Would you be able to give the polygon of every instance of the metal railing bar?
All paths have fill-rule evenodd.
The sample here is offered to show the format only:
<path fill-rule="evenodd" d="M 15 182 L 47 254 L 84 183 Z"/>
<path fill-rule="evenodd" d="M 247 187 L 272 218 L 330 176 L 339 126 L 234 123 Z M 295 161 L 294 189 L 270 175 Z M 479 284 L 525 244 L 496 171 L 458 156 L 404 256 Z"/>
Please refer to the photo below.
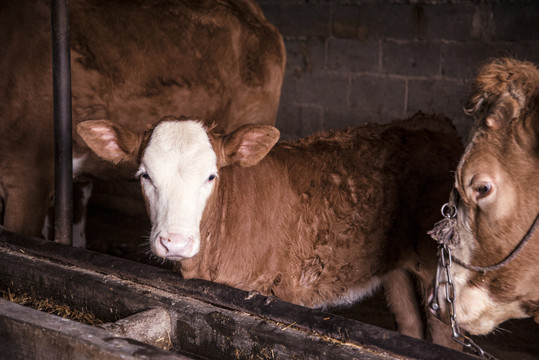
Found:
<path fill-rule="evenodd" d="M 55 195 L 55 241 L 64 244 L 72 244 L 73 198 L 72 171 L 72 119 L 71 88 L 70 49 L 69 40 L 69 13 L 67 0 L 51 0 L 52 59 L 54 110 L 54 119 L 55 161 L 54 165 L 55 183 L 54 191 Z"/>

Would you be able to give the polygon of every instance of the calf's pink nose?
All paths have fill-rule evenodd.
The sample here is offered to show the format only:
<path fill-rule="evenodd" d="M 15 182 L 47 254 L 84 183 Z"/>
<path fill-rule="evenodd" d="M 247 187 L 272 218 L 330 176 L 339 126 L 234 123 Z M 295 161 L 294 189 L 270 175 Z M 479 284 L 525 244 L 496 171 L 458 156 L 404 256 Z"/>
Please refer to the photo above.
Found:
<path fill-rule="evenodd" d="M 168 236 L 160 236 L 160 244 L 164 249 L 165 257 L 186 257 L 191 250 L 193 246 L 194 240 L 194 236 L 186 236 L 182 234 L 178 233 L 169 233 Z"/>

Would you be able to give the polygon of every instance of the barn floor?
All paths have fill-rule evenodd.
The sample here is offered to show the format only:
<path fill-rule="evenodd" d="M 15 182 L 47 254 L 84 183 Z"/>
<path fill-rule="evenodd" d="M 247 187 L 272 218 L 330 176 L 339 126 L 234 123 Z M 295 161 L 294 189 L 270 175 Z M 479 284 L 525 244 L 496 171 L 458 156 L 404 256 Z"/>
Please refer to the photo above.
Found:
<path fill-rule="evenodd" d="M 143 202 L 138 189 L 138 183 L 112 183 L 106 184 L 98 183 L 94 184 L 94 192 L 89 204 L 88 213 L 88 226 L 87 231 L 88 249 L 156 266 L 167 267 L 164 263 L 148 255 L 146 239 L 150 229 L 150 224 L 145 212 Z M 501 359 L 514 360 L 526 360 L 539 359 L 539 326 L 531 319 L 524 320 L 514 320 L 504 323 L 496 333 L 482 337 L 473 337 L 474 341 L 486 351 Z M 391 330 L 395 329 L 393 319 L 387 308 L 381 290 L 375 296 L 360 303 L 354 309 L 334 311 L 335 313 L 367 323 Z"/>

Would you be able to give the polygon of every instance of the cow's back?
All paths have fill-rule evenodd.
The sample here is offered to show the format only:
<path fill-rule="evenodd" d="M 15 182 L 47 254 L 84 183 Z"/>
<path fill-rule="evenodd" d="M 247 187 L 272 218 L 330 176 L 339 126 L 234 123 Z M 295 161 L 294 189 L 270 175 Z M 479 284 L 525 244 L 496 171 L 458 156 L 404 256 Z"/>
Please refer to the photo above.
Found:
<path fill-rule="evenodd" d="M 175 114 L 199 117 L 208 122 L 215 122 L 227 132 L 244 123 L 274 123 L 276 114 L 285 57 L 282 41 L 276 29 L 263 18 L 261 11 L 251 12 L 257 6 L 246 2 L 182 1 L 157 1 L 141 2 L 136 6 L 129 2 L 115 1 L 75 1 L 71 6 L 72 47 L 75 51 L 73 83 L 77 83 L 77 76 L 85 76 L 80 83 L 87 86 L 75 87 L 79 97 L 89 93 L 94 94 L 93 85 L 110 94 L 111 98 L 97 97 L 95 102 L 109 108 L 109 117 L 130 124 L 134 118 L 151 119 L 167 114 Z M 82 118 L 86 118 L 93 109 L 80 109 Z"/>
<path fill-rule="evenodd" d="M 462 145 L 457 133 L 450 120 L 440 115 L 427 115 L 419 113 L 409 119 L 385 125 L 370 124 L 347 130 L 341 130 L 309 138 L 300 143 L 297 153 L 307 158 L 296 162 L 290 174 L 293 188 L 297 189 L 301 199 L 296 209 L 304 228 L 293 225 L 298 231 L 296 235 L 310 245 L 314 240 L 314 251 L 310 258 L 317 259 L 318 269 L 307 270 L 302 264 L 303 272 L 324 274 L 326 286 L 335 283 L 335 279 L 346 285 L 365 283 L 399 267 L 413 268 L 418 262 L 430 267 L 435 264 L 435 244 L 426 233 L 439 217 L 439 206 L 453 182 L 453 171 L 462 152 Z M 312 228 L 317 228 L 319 233 L 313 241 Z M 304 253 L 304 249 L 296 249 L 289 252 Z"/>

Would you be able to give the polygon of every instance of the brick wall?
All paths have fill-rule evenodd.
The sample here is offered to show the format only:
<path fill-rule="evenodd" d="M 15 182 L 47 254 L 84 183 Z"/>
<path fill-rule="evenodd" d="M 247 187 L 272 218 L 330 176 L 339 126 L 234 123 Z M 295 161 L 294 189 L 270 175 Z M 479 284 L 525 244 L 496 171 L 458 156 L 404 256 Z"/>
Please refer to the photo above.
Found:
<path fill-rule="evenodd" d="M 278 27 L 285 40 L 288 58 L 277 123 L 284 137 L 303 136 L 319 130 L 356 125 L 365 122 L 385 122 L 410 115 L 418 110 L 442 112 L 453 119 L 462 136 L 469 130 L 470 119 L 464 116 L 462 109 L 468 94 L 470 81 L 479 65 L 492 57 L 509 55 L 539 64 L 539 0 L 518 1 L 496 0 L 471 1 L 455 0 L 407 1 L 399 0 L 387 1 L 343 1 L 257 0 L 269 21 Z"/>

